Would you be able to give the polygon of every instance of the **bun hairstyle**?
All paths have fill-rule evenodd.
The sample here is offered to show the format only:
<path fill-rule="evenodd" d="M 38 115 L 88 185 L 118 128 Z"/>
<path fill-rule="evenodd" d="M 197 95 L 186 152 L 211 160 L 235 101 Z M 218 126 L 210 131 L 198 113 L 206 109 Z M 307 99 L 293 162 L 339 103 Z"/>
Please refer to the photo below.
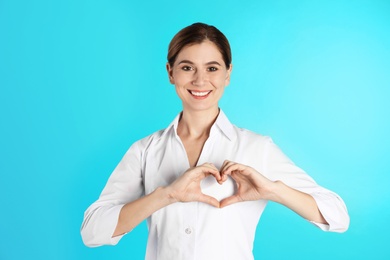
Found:
<path fill-rule="evenodd" d="M 222 55 L 225 64 L 227 69 L 230 67 L 232 59 L 230 45 L 225 35 L 220 31 L 216 27 L 202 23 L 195 23 L 191 25 L 182 29 L 174 36 L 169 45 L 167 59 L 170 66 L 173 67 L 174 64 L 178 55 L 183 48 L 190 45 L 199 44 L 204 41 L 208 40 L 214 43 Z"/>

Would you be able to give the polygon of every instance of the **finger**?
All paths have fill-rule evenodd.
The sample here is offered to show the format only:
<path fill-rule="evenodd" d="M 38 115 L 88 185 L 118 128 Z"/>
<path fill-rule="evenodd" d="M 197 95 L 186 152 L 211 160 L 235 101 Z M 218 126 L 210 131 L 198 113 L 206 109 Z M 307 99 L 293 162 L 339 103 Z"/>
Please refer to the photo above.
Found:
<path fill-rule="evenodd" d="M 218 170 L 214 164 L 212 163 L 205 163 L 202 165 L 209 167 L 218 171 Z"/>
<path fill-rule="evenodd" d="M 194 177 L 201 177 L 201 179 L 202 179 L 210 175 L 210 174 L 215 176 L 220 177 L 220 174 L 217 168 L 214 166 L 210 164 L 203 164 L 197 167 L 187 170 L 192 173 L 190 174 Z"/>
<path fill-rule="evenodd" d="M 228 175 L 223 173 L 221 173 L 221 183 L 225 182 L 228 178 Z"/>
<path fill-rule="evenodd" d="M 222 166 L 221 167 L 220 171 L 222 180 L 222 182 L 225 182 L 228 178 L 227 174 L 225 173 L 227 168 L 230 166 L 235 164 L 236 163 L 228 160 L 225 160 Z"/>
<path fill-rule="evenodd" d="M 228 179 L 228 174 L 226 174 L 225 170 L 222 169 L 220 172 L 221 176 L 221 181 L 224 182 Z"/>
<path fill-rule="evenodd" d="M 203 202 L 218 208 L 220 207 L 220 204 L 218 200 L 213 197 L 203 194 L 202 193 L 198 199 L 199 202 Z"/>
<path fill-rule="evenodd" d="M 225 170 L 224 170 L 223 174 L 231 175 L 232 177 L 233 173 L 235 173 L 241 175 L 249 175 L 251 172 L 251 168 L 245 165 L 239 164 L 240 163 L 236 163 L 228 165 L 227 166 Z"/>
<path fill-rule="evenodd" d="M 232 172 L 236 171 L 240 171 L 242 167 L 242 165 L 239 165 L 241 164 L 230 162 L 232 163 L 230 163 L 226 165 L 225 166 L 222 171 L 222 173 L 227 175 L 231 175 Z"/>
<path fill-rule="evenodd" d="M 228 165 L 232 163 L 234 163 L 228 160 L 225 160 L 220 169 L 220 170 L 222 173 L 227 166 Z"/>
<path fill-rule="evenodd" d="M 216 180 L 219 181 L 221 180 L 221 177 L 220 173 L 217 168 L 213 167 L 212 169 L 212 167 L 204 166 L 200 166 L 202 170 L 203 174 L 204 172 L 204 177 L 206 177 L 210 175 L 213 175 Z"/>
<path fill-rule="evenodd" d="M 229 197 L 228 197 L 224 199 L 221 201 L 220 202 L 220 208 L 222 208 L 238 202 L 239 202 L 243 201 L 236 195 L 234 195 Z"/>

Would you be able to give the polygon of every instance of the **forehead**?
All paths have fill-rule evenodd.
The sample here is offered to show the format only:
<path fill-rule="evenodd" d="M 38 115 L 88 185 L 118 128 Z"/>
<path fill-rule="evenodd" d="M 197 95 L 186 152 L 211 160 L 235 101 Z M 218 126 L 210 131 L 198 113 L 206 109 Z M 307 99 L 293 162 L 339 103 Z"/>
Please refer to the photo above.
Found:
<path fill-rule="evenodd" d="M 216 45 L 212 42 L 207 40 L 200 43 L 193 44 L 185 46 L 179 53 L 177 58 L 177 62 L 180 62 L 180 60 L 190 60 L 196 62 L 196 61 L 203 62 L 208 62 L 212 60 L 217 61 L 223 61 L 222 55 L 220 51 Z"/>

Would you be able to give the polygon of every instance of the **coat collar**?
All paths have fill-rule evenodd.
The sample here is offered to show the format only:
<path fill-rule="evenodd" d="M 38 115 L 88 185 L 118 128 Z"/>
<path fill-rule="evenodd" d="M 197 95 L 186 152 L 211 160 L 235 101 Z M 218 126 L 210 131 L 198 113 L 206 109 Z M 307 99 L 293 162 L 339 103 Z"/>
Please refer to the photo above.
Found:
<path fill-rule="evenodd" d="M 222 133 L 231 141 L 235 140 L 236 136 L 236 132 L 234 131 L 234 127 L 229 120 L 221 108 L 217 118 L 215 122 L 212 126 L 210 132 L 210 136 L 216 135 L 216 131 L 220 131 Z M 171 132 L 171 130 L 176 137 L 177 135 L 177 129 L 178 125 L 182 112 L 180 112 L 170 124 L 163 132 L 161 136 L 162 137 Z"/>

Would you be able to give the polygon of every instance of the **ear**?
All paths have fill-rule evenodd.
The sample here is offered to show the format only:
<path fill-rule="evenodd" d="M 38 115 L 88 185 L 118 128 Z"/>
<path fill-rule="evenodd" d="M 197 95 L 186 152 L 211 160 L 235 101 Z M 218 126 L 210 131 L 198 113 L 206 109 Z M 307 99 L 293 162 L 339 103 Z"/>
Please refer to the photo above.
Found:
<path fill-rule="evenodd" d="M 233 67 L 233 66 L 231 63 L 230 66 L 228 70 L 227 71 L 227 75 L 225 79 L 225 87 L 229 85 L 230 83 L 230 77 Z"/>
<path fill-rule="evenodd" d="M 171 84 L 175 84 L 174 82 L 173 73 L 173 69 L 167 61 L 166 65 L 166 69 L 168 74 L 169 80 Z"/>

